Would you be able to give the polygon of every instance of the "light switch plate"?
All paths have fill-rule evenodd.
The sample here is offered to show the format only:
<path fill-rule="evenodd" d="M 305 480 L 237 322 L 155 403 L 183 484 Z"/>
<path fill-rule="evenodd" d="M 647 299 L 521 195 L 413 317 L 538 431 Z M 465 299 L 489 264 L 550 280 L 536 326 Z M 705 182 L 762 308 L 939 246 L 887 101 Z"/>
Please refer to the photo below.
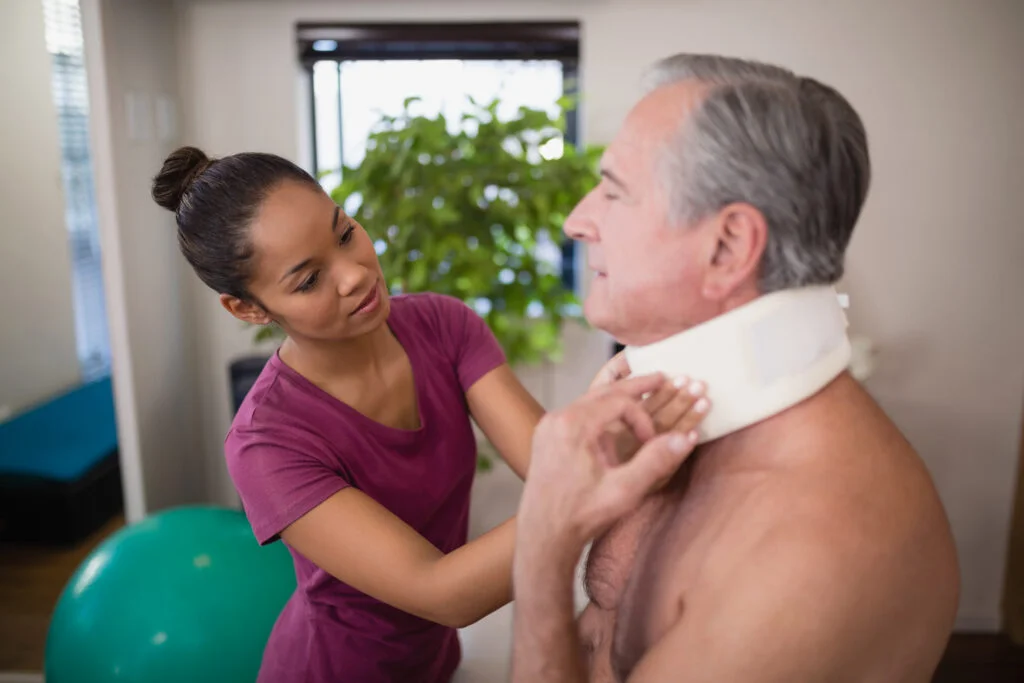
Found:
<path fill-rule="evenodd" d="M 156 123 L 157 139 L 162 142 L 169 142 L 174 140 L 178 136 L 176 102 L 169 96 L 162 94 L 157 97 L 156 104 Z"/>
<path fill-rule="evenodd" d="M 125 95 L 125 103 L 127 131 L 129 140 L 136 142 L 142 142 L 152 140 L 154 124 L 153 117 L 153 109 L 151 99 L 148 94 L 138 91 L 128 91 Z"/>

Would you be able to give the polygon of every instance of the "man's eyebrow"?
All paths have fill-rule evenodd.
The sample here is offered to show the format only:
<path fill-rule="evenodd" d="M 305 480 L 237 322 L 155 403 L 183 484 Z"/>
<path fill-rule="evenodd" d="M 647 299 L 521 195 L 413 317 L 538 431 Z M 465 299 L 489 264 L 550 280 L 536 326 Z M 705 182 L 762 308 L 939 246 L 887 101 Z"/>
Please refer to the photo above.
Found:
<path fill-rule="evenodd" d="M 331 224 L 331 231 L 335 232 L 337 228 L 340 210 L 340 205 L 335 205 L 333 216 Z"/>
<path fill-rule="evenodd" d="M 615 173 L 607 168 L 602 167 L 600 171 L 601 176 L 605 178 L 625 192 L 628 193 L 629 189 L 623 180 Z"/>

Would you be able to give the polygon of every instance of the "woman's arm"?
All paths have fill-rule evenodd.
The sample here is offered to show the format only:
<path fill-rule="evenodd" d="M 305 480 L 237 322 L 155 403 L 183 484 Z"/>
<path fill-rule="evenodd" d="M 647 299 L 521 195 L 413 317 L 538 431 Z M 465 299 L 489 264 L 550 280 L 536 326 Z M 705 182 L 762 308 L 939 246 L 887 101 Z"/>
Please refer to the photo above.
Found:
<path fill-rule="evenodd" d="M 281 532 L 281 538 L 303 556 L 339 580 L 364 593 L 404 611 L 447 626 L 462 627 L 475 622 L 512 600 L 511 570 L 515 536 L 515 521 L 509 520 L 471 542 L 446 555 L 392 513 L 358 489 L 346 488 L 325 500 Z M 466 393 L 471 415 L 518 476 L 524 477 L 528 468 L 533 432 L 544 410 L 522 385 L 507 364 L 502 364 L 475 382 Z"/>
<path fill-rule="evenodd" d="M 285 529 L 280 536 L 288 545 L 337 579 L 368 595 L 416 616 L 451 627 L 459 628 L 475 622 L 512 600 L 511 569 L 515 535 L 515 520 L 510 520 L 471 542 L 446 555 L 397 517 L 364 493 L 354 488 L 347 488 L 336 493 Z"/>
<path fill-rule="evenodd" d="M 529 463 L 534 429 L 545 412 L 543 408 L 525 388 L 506 362 L 490 371 L 471 386 L 466 395 L 471 415 L 491 443 L 495 446 L 502 457 L 521 479 L 525 479 Z"/>
<path fill-rule="evenodd" d="M 521 479 L 525 479 L 529 464 L 534 430 L 546 411 L 524 387 L 507 364 L 502 364 L 482 377 L 466 392 L 471 415 L 500 454 Z M 660 433 L 670 429 L 685 415 L 692 397 L 679 389 L 687 387 L 687 380 L 678 377 L 674 383 L 665 385 L 645 400 L 643 405 L 654 419 L 656 430 Z M 591 384 L 591 389 L 615 383 L 631 373 L 623 353 L 615 356 L 600 369 Z M 632 455 L 641 445 L 631 430 L 621 425 L 615 430 L 621 457 L 626 458 Z"/>

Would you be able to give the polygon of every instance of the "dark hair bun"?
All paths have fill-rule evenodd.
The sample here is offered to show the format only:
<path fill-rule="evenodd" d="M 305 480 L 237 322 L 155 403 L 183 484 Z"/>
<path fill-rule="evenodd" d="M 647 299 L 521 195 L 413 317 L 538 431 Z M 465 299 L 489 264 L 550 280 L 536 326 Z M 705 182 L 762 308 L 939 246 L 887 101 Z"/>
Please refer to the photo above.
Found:
<path fill-rule="evenodd" d="M 177 212 L 183 197 L 196 178 L 209 167 L 211 161 L 204 152 L 194 147 L 182 147 L 170 154 L 164 162 L 162 168 L 153 180 L 152 191 L 152 197 L 158 205 L 173 212 Z"/>

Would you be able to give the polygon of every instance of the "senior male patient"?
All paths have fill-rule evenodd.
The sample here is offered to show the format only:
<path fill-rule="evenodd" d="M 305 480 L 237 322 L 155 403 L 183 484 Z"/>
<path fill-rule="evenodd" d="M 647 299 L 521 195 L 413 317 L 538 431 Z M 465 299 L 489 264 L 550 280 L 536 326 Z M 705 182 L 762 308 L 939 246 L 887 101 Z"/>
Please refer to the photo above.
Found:
<path fill-rule="evenodd" d="M 929 681 L 947 643 L 958 601 L 959 573 L 948 521 L 922 460 L 844 366 L 791 406 L 779 392 L 775 411 L 692 446 L 660 436 L 648 441 L 628 463 L 609 461 L 606 437 L 641 402 L 599 387 L 563 410 L 550 413 L 538 428 L 518 522 L 513 677 L 524 683 L 555 681 L 807 683 Z M 777 299 L 802 321 L 804 298 L 841 278 L 845 251 L 867 193 L 870 171 L 866 134 L 856 111 L 833 88 L 770 65 L 713 56 L 677 55 L 655 65 L 652 86 L 631 112 L 603 158 L 602 180 L 565 221 L 566 234 L 586 244 L 594 277 L 584 308 L 590 322 L 640 351 L 664 340 L 699 335 L 721 323 L 721 348 L 705 343 L 704 351 L 709 395 L 731 364 L 745 363 L 729 333 L 732 317 Z M 576 562 L 592 539 L 585 580 L 591 603 L 575 621 L 572 589 Z M 732 402 L 744 409 L 746 397 L 733 393 L 713 401 L 708 421 Z M 787 350 L 776 348 L 763 363 L 785 368 Z M 803 324 L 793 323 L 793 335 L 805 335 Z"/>

